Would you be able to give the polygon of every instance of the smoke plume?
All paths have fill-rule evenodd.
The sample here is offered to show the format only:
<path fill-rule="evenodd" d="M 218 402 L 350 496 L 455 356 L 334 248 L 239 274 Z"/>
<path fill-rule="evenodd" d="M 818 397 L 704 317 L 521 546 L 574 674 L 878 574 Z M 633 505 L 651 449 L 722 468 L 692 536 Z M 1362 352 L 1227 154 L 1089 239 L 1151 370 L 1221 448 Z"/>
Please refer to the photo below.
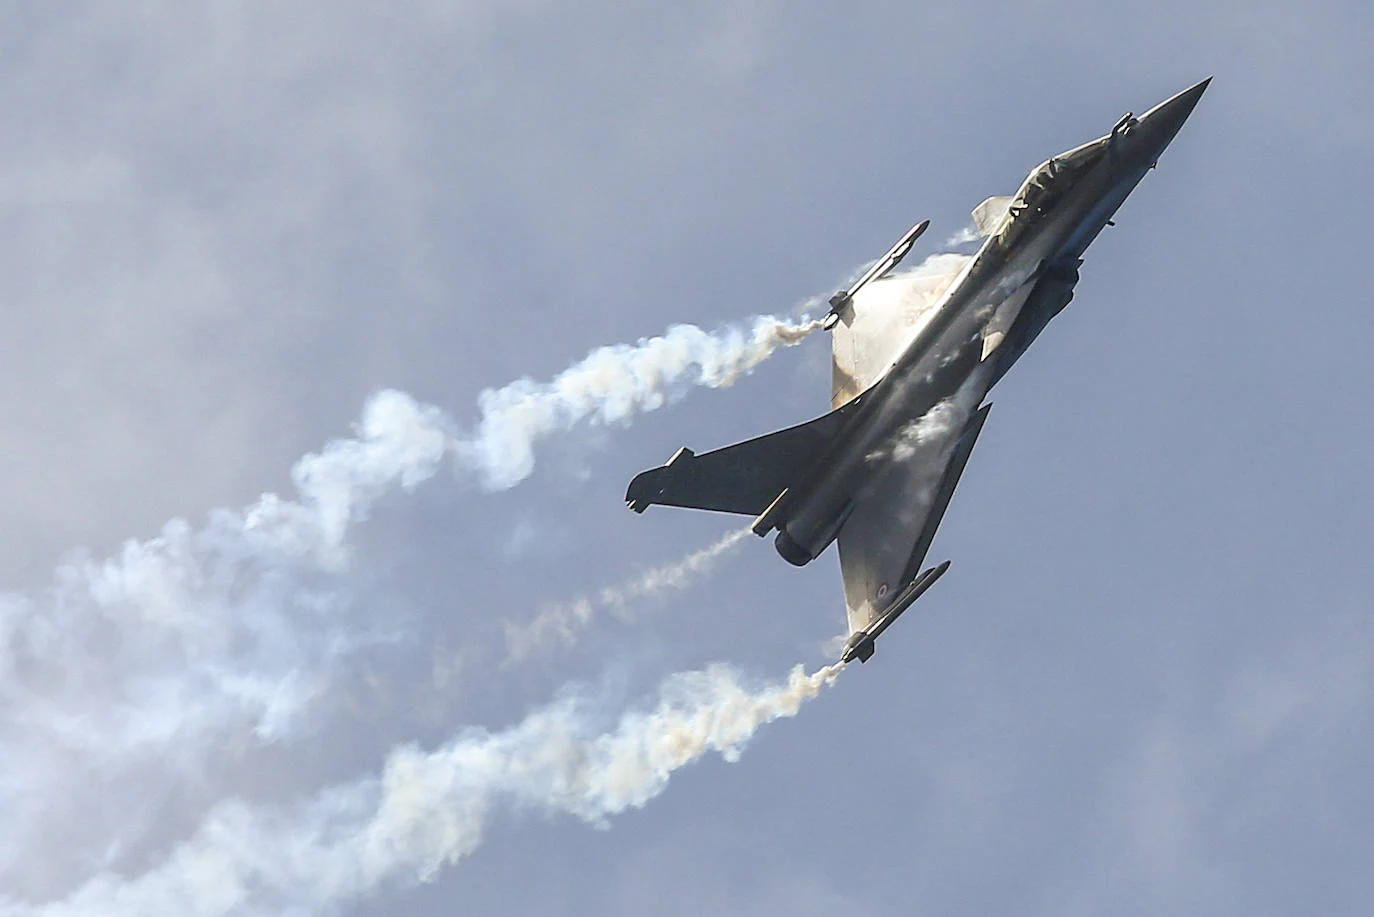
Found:
<path fill-rule="evenodd" d="M 709 572 L 718 560 L 742 542 L 750 530 L 742 529 L 729 532 L 713 543 L 675 562 L 652 568 L 619 585 L 605 587 L 592 596 L 582 596 L 571 601 L 549 605 L 526 624 L 505 623 L 505 630 L 509 663 L 521 661 L 536 651 L 555 643 L 570 647 L 575 643 L 577 634 L 588 626 L 598 611 L 608 612 L 624 620 L 630 619 L 632 606 L 635 600 L 658 597 L 668 592 L 684 589 L 697 578 Z"/>
<path fill-rule="evenodd" d="M 338 441 L 301 460 L 294 471 L 300 499 L 291 501 L 268 495 L 242 511 L 216 511 L 202 529 L 174 519 L 153 539 L 128 543 L 110 560 L 75 557 L 57 568 L 54 585 L 45 594 L 0 597 L 0 806 L 7 830 L 0 834 L 0 877 L 41 885 L 62 879 L 57 865 L 25 869 L 25 855 L 45 837 L 57 841 L 79 819 L 83 831 L 55 849 L 100 848 L 135 835 L 164 781 L 146 779 L 157 772 L 164 780 L 194 772 L 228 732 L 255 731 L 259 742 L 289 734 L 306 708 L 321 695 L 341 657 L 396 636 L 352 607 L 339 576 L 345 565 L 344 532 L 386 489 L 413 486 L 438 468 L 446 442 L 441 416 L 397 393 L 382 393 L 368 402 L 354 439 Z"/>
<path fill-rule="evenodd" d="M 138 831 L 163 783 L 193 777 L 227 734 L 247 731 L 261 743 L 290 737 L 326 693 L 344 658 L 404 637 L 397 627 L 355 606 L 350 590 L 349 532 L 387 494 L 418 487 L 450 460 L 491 488 L 511 487 L 532 473 L 535 442 L 578 423 L 619 423 L 683 394 L 690 386 L 725 387 L 781 346 L 795 344 L 814 329 L 814 323 L 765 318 L 710 333 L 684 325 L 632 345 L 600 348 L 546 384 L 526 379 L 482 394 L 476 428 L 465 430 L 443 412 L 397 391 L 381 391 L 367 401 L 353 436 L 334 441 L 294 465 L 295 500 L 268 494 L 242 510 L 218 510 L 199 528 L 175 519 L 152 539 L 128 542 L 115 557 L 101 561 L 79 556 L 63 563 L 46 593 L 0 595 L 0 806 L 6 829 L 0 836 L 0 883 L 43 888 L 66 881 L 57 865 L 26 869 L 24 852 L 55 845 L 80 821 L 84 857 L 109 858 Z"/>
<path fill-rule="evenodd" d="M 460 465 L 475 471 L 488 489 L 505 489 L 528 477 L 534 466 L 534 443 L 552 433 L 567 430 L 580 423 L 615 424 L 660 407 L 696 386 L 715 388 L 728 386 L 770 356 L 780 346 L 794 346 L 820 327 L 818 322 L 803 318 L 795 322 L 770 316 L 755 318 L 747 329 L 730 327 L 710 334 L 692 325 L 675 325 L 662 336 L 640 340 L 637 344 L 601 347 L 547 383 L 522 379 L 498 389 L 485 390 L 479 397 L 481 419 L 474 433 L 456 445 Z"/>
<path fill-rule="evenodd" d="M 3 917 L 214 917 L 231 913 L 329 913 L 349 901 L 389 885 L 425 881 L 478 849 L 494 812 L 502 808 L 573 816 L 594 824 L 651 800 L 665 789 L 673 773 L 711 751 L 735 762 L 749 739 L 767 722 L 791 716 L 840 674 L 840 664 L 807 675 L 799 665 L 785 682 L 749 689 L 731 669 L 718 665 L 666 679 L 653 708 L 624 714 L 610 731 L 596 732 L 605 714 L 584 695 L 569 693 L 503 732 L 467 731 L 431 752 L 408 746 L 392 752 L 380 776 L 327 790 L 305 805 L 289 811 L 257 809 L 242 803 L 225 803 L 212 812 L 199 831 L 158 866 L 132 880 L 109 874 L 96 876 L 65 900 L 35 907 L 12 901 L 0 904 Z"/>

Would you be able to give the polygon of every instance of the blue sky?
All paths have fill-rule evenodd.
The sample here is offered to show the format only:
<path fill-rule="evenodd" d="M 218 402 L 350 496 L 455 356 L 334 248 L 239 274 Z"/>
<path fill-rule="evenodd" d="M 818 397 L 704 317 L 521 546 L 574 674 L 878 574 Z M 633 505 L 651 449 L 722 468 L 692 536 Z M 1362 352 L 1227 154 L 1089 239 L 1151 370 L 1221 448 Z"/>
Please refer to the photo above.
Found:
<path fill-rule="evenodd" d="M 677 773 L 662 797 L 599 828 L 535 809 L 497 812 L 476 852 L 419 884 L 400 878 L 340 906 L 343 913 L 814 914 L 1363 913 L 1371 797 L 1370 443 L 1366 229 L 1374 132 L 1367 51 L 1374 14 L 1360 3 L 1029 4 L 700 4 L 683 7 L 419 2 L 384 11 L 353 3 L 119 4 L 92 0 L 61 11 L 6 4 L 0 104 L 14 128 L 0 144 L 2 401 L 0 570 L 6 575 L 0 796 L 22 828 L 0 847 L 0 887 L 20 914 L 65 899 L 94 875 L 135 877 L 159 866 L 227 799 L 269 812 L 380 770 L 398 744 L 434 749 L 469 725 L 501 731 L 577 683 L 607 718 L 648 703 L 668 675 L 724 661 L 761 683 L 827 661 L 819 647 L 843 626 L 843 598 L 834 553 L 799 571 L 750 538 L 686 590 L 637 604 L 631 623 L 600 616 L 575 647 L 506 665 L 502 626 L 684 557 L 726 534 L 737 520 L 666 510 L 630 515 L 620 502 L 627 479 L 686 444 L 706 449 L 811 417 L 827 407 L 830 369 L 823 339 L 781 351 L 732 388 L 699 391 L 629 424 L 585 426 L 541 443 L 533 476 L 494 494 L 447 465 L 412 490 L 390 488 L 348 534 L 346 560 L 282 580 L 251 566 L 227 587 L 260 626 L 247 650 L 230 634 L 214 648 L 300 701 L 265 729 L 260 697 L 196 734 L 173 731 L 116 753 L 98 722 L 110 685 L 181 672 L 186 692 L 161 697 L 148 722 L 194 705 L 209 656 L 130 655 L 130 615 L 229 621 L 196 582 L 110 615 L 78 635 L 84 669 L 62 669 L 18 607 L 62 637 L 60 578 L 179 517 L 204 531 L 208 512 L 293 493 L 292 464 L 352 430 L 370 393 L 397 388 L 471 429 L 483 388 L 553 376 L 594 348 L 653 335 L 680 321 L 711 328 L 823 295 L 922 216 L 945 239 L 987 195 L 1011 193 L 1032 166 L 1208 75 L 1216 78 L 1192 120 L 1088 255 L 1076 299 L 995 392 L 992 415 L 933 551 L 954 567 L 866 664 L 791 718 L 762 729 L 736 764 L 712 756 Z M 56 696 L 85 732 L 33 722 Z"/>

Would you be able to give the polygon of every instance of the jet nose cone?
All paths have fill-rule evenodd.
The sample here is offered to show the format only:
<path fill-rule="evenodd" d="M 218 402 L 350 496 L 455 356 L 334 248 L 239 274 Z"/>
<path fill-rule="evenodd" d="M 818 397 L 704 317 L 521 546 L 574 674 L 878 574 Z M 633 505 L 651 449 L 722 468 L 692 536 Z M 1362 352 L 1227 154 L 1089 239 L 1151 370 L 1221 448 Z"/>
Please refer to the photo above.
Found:
<path fill-rule="evenodd" d="M 1141 127 L 1146 129 L 1158 145 L 1158 149 L 1162 150 L 1173 138 L 1193 111 L 1201 97 L 1208 87 L 1213 78 L 1209 77 L 1157 105 L 1139 118 Z"/>
<path fill-rule="evenodd" d="M 1210 84 L 1212 77 L 1207 78 L 1161 103 L 1153 110 L 1162 113 L 1168 112 L 1171 116 L 1179 118 L 1180 123 L 1188 117 Z"/>

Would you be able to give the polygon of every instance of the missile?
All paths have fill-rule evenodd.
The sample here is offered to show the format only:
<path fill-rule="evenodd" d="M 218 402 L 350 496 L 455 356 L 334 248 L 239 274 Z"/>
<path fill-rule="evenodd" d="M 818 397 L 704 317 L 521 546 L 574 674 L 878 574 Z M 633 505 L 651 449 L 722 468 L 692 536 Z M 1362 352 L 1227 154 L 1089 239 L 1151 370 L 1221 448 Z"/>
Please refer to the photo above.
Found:
<path fill-rule="evenodd" d="M 930 220 L 925 220 L 915 225 L 903 235 L 901 239 L 858 280 L 846 290 L 837 292 L 829 299 L 830 309 L 822 323 L 823 330 L 831 330 L 851 303 L 854 295 L 870 281 L 881 277 L 896 267 L 911 249 L 915 242 L 929 226 Z"/>
<path fill-rule="evenodd" d="M 936 567 L 927 569 L 914 580 L 892 604 L 876 624 L 867 630 L 860 630 L 851 635 L 840 659 L 840 663 L 847 664 L 857 658 L 862 663 L 871 658 L 875 651 L 875 641 L 888 627 L 948 570 L 951 562 L 947 560 Z"/>

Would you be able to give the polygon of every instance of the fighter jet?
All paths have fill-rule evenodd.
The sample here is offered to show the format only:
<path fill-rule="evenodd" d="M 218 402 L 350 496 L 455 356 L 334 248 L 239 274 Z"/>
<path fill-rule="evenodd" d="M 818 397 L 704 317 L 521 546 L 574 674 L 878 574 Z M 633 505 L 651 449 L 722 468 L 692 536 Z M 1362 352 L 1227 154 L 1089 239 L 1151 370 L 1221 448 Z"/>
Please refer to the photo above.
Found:
<path fill-rule="evenodd" d="M 990 410 L 984 398 L 1052 319 L 1071 302 L 1085 251 L 1172 141 L 1210 83 L 1209 78 L 1136 117 L 1128 112 L 1104 136 L 1053 157 L 1032 170 L 1014 196 L 988 198 L 973 215 L 983 243 L 941 293 L 914 310 L 905 299 L 877 295 L 903 278 L 892 273 L 928 223 L 916 224 L 851 287 L 832 296 L 824 327 L 832 331 L 832 411 L 809 422 L 699 455 L 683 447 L 663 466 L 640 473 L 629 484 L 626 504 L 637 513 L 658 504 L 756 516 L 751 529 L 761 537 L 775 531 L 776 551 L 792 565 L 806 565 L 837 541 L 850 631 L 841 661 L 871 659 L 877 638 L 949 568 L 949 560 L 923 571 L 926 555 Z"/>

